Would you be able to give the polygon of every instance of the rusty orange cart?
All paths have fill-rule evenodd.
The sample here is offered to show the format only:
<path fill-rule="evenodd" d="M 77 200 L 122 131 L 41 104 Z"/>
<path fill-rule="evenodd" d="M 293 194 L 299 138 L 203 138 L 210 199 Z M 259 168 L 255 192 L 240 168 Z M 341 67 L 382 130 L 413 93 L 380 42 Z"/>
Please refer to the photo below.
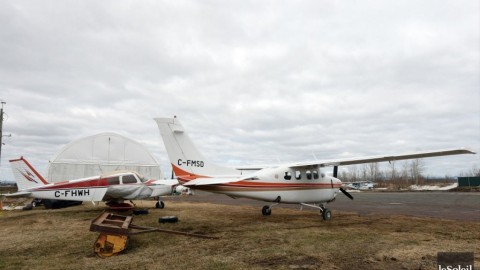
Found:
<path fill-rule="evenodd" d="M 183 235 L 211 239 L 217 239 L 219 238 L 205 235 L 188 233 L 184 232 L 168 230 L 158 228 L 139 226 L 132 224 L 133 216 L 127 216 L 115 214 L 107 212 L 104 212 L 91 222 L 90 231 L 97 232 L 101 232 L 94 245 L 94 251 L 97 256 L 104 258 L 113 256 L 126 249 L 130 235 L 152 232 L 160 232 Z"/>

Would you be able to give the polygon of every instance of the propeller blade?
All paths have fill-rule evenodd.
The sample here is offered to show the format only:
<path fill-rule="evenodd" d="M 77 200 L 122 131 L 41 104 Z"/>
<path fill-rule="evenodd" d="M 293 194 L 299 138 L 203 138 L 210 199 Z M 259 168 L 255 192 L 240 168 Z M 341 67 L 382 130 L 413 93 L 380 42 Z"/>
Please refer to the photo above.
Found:
<path fill-rule="evenodd" d="M 353 196 L 344 189 L 340 187 L 340 191 L 345 195 L 352 200 L 354 199 Z"/>

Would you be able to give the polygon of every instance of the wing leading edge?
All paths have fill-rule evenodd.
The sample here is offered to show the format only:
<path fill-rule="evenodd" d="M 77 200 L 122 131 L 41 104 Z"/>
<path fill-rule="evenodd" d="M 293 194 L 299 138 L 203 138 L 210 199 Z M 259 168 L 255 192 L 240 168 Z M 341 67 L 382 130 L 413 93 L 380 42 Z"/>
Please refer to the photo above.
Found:
<path fill-rule="evenodd" d="M 31 193 L 32 192 L 20 191 L 18 192 L 12 193 L 0 194 L 1 195 L 5 196 L 6 197 L 28 197 Z"/>
<path fill-rule="evenodd" d="M 350 158 L 329 160 L 317 161 L 305 162 L 297 163 L 290 165 L 291 168 L 306 167 L 313 166 L 317 166 L 324 167 L 329 166 L 352 165 L 369 163 L 384 162 L 388 161 L 388 162 L 400 160 L 425 158 L 432 157 L 455 155 L 466 154 L 477 154 L 469 149 L 463 148 L 458 148 L 456 149 L 451 149 L 430 151 L 426 151 L 393 155 L 384 155 L 364 157 Z"/>

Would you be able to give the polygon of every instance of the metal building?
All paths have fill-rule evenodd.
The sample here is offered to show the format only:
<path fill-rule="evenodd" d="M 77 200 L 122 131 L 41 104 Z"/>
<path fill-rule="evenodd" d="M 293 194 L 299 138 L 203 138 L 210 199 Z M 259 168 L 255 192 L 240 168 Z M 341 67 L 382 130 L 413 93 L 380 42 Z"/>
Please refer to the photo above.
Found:
<path fill-rule="evenodd" d="M 458 177 L 458 186 L 461 187 L 480 187 L 480 177 Z"/>
<path fill-rule="evenodd" d="M 148 178 L 155 179 L 163 179 L 159 163 L 148 150 L 146 147 L 135 141 L 115 133 L 101 133 L 96 135 L 85 137 L 72 142 L 65 146 L 48 165 L 48 181 L 55 182 L 97 175 L 113 171 L 122 170 L 132 170 L 137 172 Z"/>

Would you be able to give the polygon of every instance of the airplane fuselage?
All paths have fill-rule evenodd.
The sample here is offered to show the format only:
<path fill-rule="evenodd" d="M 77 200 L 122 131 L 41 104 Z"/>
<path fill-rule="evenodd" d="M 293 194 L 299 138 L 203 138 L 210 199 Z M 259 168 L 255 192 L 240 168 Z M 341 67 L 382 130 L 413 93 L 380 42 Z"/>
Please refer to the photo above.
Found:
<path fill-rule="evenodd" d="M 253 176 L 243 180 L 229 183 L 221 183 L 209 185 L 202 185 L 190 186 L 196 189 L 225 194 L 231 197 L 241 197 L 271 202 L 278 202 L 295 204 L 302 203 L 320 203 L 332 201 L 335 197 L 341 185 L 341 181 L 334 177 L 326 175 L 317 168 L 302 170 L 292 170 L 291 168 L 278 166 L 260 170 L 253 174 Z M 194 179 L 187 177 L 178 176 L 179 182 L 183 183 L 188 186 L 188 182 Z M 233 179 L 242 177 L 242 175 L 232 175 L 230 176 L 225 176 Z"/>
<path fill-rule="evenodd" d="M 42 186 L 21 190 L 29 197 L 40 199 L 74 200 L 83 201 L 103 201 L 115 199 L 125 199 L 127 200 L 142 199 L 170 194 L 172 190 L 172 186 L 163 184 L 157 180 L 150 180 L 143 182 L 133 174 L 121 174 L 103 177 L 99 176 L 74 180 L 47 184 Z"/>

